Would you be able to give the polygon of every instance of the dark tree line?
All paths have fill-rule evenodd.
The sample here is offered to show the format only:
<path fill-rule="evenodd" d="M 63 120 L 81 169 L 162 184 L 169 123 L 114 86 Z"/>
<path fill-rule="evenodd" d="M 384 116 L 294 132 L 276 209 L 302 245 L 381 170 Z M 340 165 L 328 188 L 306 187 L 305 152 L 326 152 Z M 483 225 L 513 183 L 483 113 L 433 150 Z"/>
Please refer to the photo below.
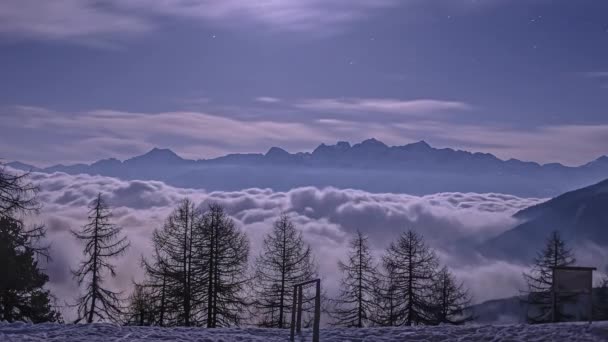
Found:
<path fill-rule="evenodd" d="M 432 325 L 444 323 L 460 324 L 472 319 L 470 315 L 463 314 L 463 309 L 471 303 L 467 292 L 462 289 L 462 285 L 456 283 L 454 278 L 445 274 L 444 269 L 438 270 L 439 263 L 434 251 L 426 245 L 421 235 L 411 230 L 401 234 L 399 238 L 389 246 L 382 260 L 385 282 L 385 286 L 379 289 L 380 296 L 378 301 L 382 305 L 378 322 L 382 326 L 415 325 Z M 453 289 L 454 293 L 450 294 L 445 288 Z M 447 315 L 441 315 L 442 311 Z"/>
<path fill-rule="evenodd" d="M 336 325 L 349 327 L 386 326 L 453 324 L 461 324 L 472 319 L 471 315 L 464 310 L 470 305 L 470 295 L 455 279 L 446 267 L 438 269 L 439 263 L 434 253 L 424 242 L 421 236 L 413 231 L 403 232 L 397 240 L 390 245 L 382 259 L 380 272 L 370 253 L 367 238 L 359 232 L 352 241 L 347 263 L 340 262 L 339 266 L 343 274 L 340 296 L 335 300 L 335 308 L 332 314 Z"/>

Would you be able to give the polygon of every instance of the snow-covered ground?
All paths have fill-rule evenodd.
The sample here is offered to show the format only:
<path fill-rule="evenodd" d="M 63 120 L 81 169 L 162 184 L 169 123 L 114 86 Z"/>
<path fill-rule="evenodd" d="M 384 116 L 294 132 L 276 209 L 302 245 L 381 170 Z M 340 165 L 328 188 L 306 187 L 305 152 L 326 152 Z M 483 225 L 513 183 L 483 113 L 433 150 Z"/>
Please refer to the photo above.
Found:
<path fill-rule="evenodd" d="M 515 325 L 475 325 L 460 327 L 449 326 L 400 328 L 340 329 L 322 329 L 320 338 L 322 342 L 352 341 L 503 341 L 608 341 L 608 323 L 595 323 L 590 326 L 585 324 Z M 23 341 L 84 341 L 99 342 L 122 341 L 195 341 L 199 342 L 266 341 L 287 341 L 290 333 L 285 330 L 251 328 L 231 329 L 175 328 L 143 327 L 123 327 L 109 324 L 71 325 L 46 324 L 34 325 L 20 323 L 0 323 L 0 341 L 18 342 Z M 311 341 L 311 332 L 306 330 L 302 337 L 298 337 L 295 341 Z"/>

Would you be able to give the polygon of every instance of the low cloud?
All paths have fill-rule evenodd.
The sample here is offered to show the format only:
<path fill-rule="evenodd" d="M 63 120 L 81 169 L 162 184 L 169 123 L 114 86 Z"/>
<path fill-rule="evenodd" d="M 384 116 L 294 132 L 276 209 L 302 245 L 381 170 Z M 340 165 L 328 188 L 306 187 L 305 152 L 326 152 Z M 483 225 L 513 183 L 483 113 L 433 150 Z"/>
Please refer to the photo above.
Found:
<path fill-rule="evenodd" d="M 263 103 L 277 103 L 281 102 L 281 99 L 273 97 L 258 97 L 254 99 L 255 101 Z"/>
<path fill-rule="evenodd" d="M 512 227 L 517 223 L 511 216 L 516 211 L 542 201 L 497 194 L 444 193 L 421 197 L 398 194 L 373 194 L 356 190 L 322 189 L 307 187 L 278 193 L 268 189 L 249 189 L 231 192 L 206 192 L 197 190 L 176 188 L 154 181 L 126 181 L 100 176 L 32 173 L 32 180 L 41 186 L 40 199 L 44 206 L 40 216 L 34 220 L 45 222 L 48 229 L 48 238 L 52 244 L 53 263 L 46 266 L 50 276 L 50 287 L 63 302 L 71 302 L 76 292 L 75 284 L 68 270 L 75 267 L 82 256 L 81 247 L 70 234 L 70 230 L 81 228 L 87 218 L 87 206 L 100 191 L 112 207 L 114 221 L 123 227 L 133 245 L 126 256 L 118 260 L 118 277 L 109 285 L 117 289 L 130 290 L 132 280 L 140 280 L 143 274 L 140 264 L 141 256 L 150 255 L 152 246 L 150 238 L 154 229 L 161 227 L 165 219 L 182 198 L 189 198 L 204 206 L 212 202 L 220 203 L 248 235 L 252 243 L 252 259 L 258 253 L 263 238 L 281 212 L 286 212 L 303 232 L 306 241 L 312 245 L 324 280 L 324 286 L 330 294 L 335 293 L 340 276 L 337 267 L 337 261 L 345 256 L 349 240 L 357 229 L 369 234 L 374 254 L 380 255 L 392 240 L 406 229 L 414 229 L 423 234 L 429 244 L 436 249 L 442 262 L 452 267 L 461 280 L 471 287 L 477 301 L 516 294 L 519 290 L 521 267 L 502 261 L 493 261 L 458 255 L 472 246 L 471 242 L 484 240 Z"/>

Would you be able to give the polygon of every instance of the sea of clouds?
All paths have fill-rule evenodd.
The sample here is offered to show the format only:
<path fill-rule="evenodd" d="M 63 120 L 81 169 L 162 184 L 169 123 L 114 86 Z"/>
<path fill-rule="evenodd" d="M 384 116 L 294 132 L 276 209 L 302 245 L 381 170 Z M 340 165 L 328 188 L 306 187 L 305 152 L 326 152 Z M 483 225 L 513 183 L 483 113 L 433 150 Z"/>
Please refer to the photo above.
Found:
<path fill-rule="evenodd" d="M 250 239 L 252 248 L 250 260 L 254 261 L 264 237 L 270 230 L 275 220 L 283 211 L 290 216 L 314 250 L 324 287 L 330 295 L 335 293 L 340 276 L 336 263 L 346 255 L 349 240 L 358 229 L 368 235 L 374 254 L 380 257 L 384 249 L 402 232 L 408 229 L 414 229 L 423 235 L 428 244 L 435 249 L 441 261 L 451 267 L 456 276 L 468 286 L 476 302 L 518 294 L 524 287 L 521 274 L 528 266 L 511 263 L 507 260 L 489 260 L 475 253 L 475 245 L 513 227 L 518 223 L 512 216 L 516 211 L 544 201 L 536 198 L 521 198 L 505 194 L 440 193 L 421 197 L 402 194 L 378 194 L 349 189 L 303 187 L 281 192 L 264 189 L 248 189 L 230 192 L 176 188 L 157 181 L 126 181 L 102 176 L 32 173 L 30 179 L 40 187 L 39 197 L 43 207 L 39 215 L 30 219 L 46 224 L 48 240 L 51 244 L 52 262 L 45 266 L 50 278 L 49 286 L 62 305 L 71 304 L 79 292 L 70 272 L 82 258 L 82 245 L 69 232 L 79 229 L 86 223 L 89 205 L 99 192 L 112 208 L 114 222 L 122 227 L 132 244 L 127 254 L 116 261 L 118 277 L 108 280 L 110 287 L 130 292 L 133 281 L 142 280 L 141 258 L 150 254 L 152 232 L 163 225 L 164 220 L 183 198 L 189 198 L 204 207 L 213 202 L 221 204 Z"/>

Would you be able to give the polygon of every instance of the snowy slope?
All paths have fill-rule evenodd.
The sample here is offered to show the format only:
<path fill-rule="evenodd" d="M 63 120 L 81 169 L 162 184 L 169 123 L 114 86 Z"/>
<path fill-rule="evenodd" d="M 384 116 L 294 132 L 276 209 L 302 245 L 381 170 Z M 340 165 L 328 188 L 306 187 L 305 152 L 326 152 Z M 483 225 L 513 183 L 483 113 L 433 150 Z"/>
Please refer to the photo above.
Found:
<path fill-rule="evenodd" d="M 321 329 L 321 342 L 355 341 L 506 341 L 608 341 L 608 322 L 591 324 L 579 323 L 554 324 L 533 326 L 527 325 L 475 325 L 460 327 L 447 326 L 433 327 L 350 329 Z M 251 328 L 231 329 L 173 328 L 143 327 L 124 327 L 107 324 L 79 325 L 66 325 L 48 324 L 32 325 L 21 323 L 0 323 L 0 341 L 18 342 L 23 341 L 85 341 L 98 342 L 121 341 L 203 341 L 207 342 L 258 341 L 287 341 L 289 332 L 285 330 Z M 311 341 L 310 331 L 305 331 L 303 338 L 297 338 L 296 341 Z"/>

